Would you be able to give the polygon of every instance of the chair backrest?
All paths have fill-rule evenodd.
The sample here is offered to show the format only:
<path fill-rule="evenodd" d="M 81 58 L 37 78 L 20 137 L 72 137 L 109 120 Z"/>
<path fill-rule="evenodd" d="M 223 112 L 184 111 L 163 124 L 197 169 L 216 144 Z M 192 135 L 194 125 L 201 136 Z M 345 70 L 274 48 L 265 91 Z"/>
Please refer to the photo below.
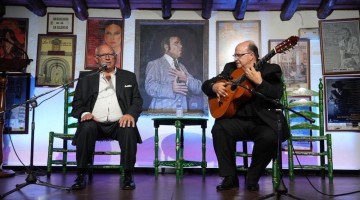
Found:
<path fill-rule="evenodd" d="M 284 102 L 286 106 L 295 110 L 306 116 L 314 119 L 318 119 L 318 122 L 315 124 L 311 123 L 307 120 L 301 123 L 290 125 L 290 120 L 292 119 L 302 117 L 294 113 L 286 112 L 285 111 L 285 115 L 289 124 L 291 130 L 308 129 L 315 130 L 319 130 L 319 136 L 324 136 L 324 113 L 323 90 L 323 85 L 322 80 L 320 78 L 318 88 L 320 90 L 316 91 L 304 88 L 300 88 L 296 90 L 289 92 L 285 91 L 284 99 L 285 98 Z"/>
<path fill-rule="evenodd" d="M 77 127 L 77 123 L 74 118 L 70 114 L 72 106 L 72 100 L 75 92 L 70 90 L 70 88 L 69 86 L 65 86 L 64 89 L 64 124 L 63 126 L 64 130 L 64 134 L 70 134 L 70 130 L 73 129 Z"/>

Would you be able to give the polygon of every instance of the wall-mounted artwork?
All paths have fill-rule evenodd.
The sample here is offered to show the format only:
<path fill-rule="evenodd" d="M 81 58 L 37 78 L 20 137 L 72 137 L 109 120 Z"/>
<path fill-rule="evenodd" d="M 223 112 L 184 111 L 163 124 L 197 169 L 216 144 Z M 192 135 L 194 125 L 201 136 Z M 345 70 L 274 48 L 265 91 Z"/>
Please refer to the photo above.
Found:
<path fill-rule="evenodd" d="M 7 59 L 26 59 L 25 53 L 27 50 L 27 45 L 28 23 L 28 18 L 0 18 L 0 58 Z"/>
<path fill-rule="evenodd" d="M 27 101 L 30 96 L 30 73 L 11 73 L 7 74 L 8 84 L 7 82 L 6 100 L 6 104 L 4 126 L 4 134 L 8 133 L 13 134 L 27 134 L 28 132 L 29 108 L 29 104 L 21 104 Z"/>
<path fill-rule="evenodd" d="M 118 68 L 122 68 L 122 57 L 123 41 L 123 37 L 124 27 L 122 19 L 102 18 L 89 18 L 87 21 L 86 47 L 85 60 L 85 69 L 98 69 L 99 67 L 95 60 L 95 53 L 96 47 L 102 44 L 107 44 L 111 46 L 114 50 L 116 54 L 116 62 L 115 66 Z"/>
<path fill-rule="evenodd" d="M 293 140 L 292 143 L 293 149 L 296 151 L 311 151 L 312 149 L 312 142 L 302 140 L 296 141 L 298 140 Z M 307 137 L 308 136 L 312 136 L 312 130 L 306 129 L 294 129 L 296 130 L 291 130 L 291 135 L 294 136 L 303 136 Z M 291 112 L 289 113 L 292 114 L 296 116 L 297 117 L 290 117 L 289 120 L 289 126 L 291 126 L 302 123 L 307 122 L 306 119 L 301 116 Z M 288 97 L 288 102 L 290 106 L 293 103 L 295 103 L 303 101 L 310 101 L 312 97 L 308 96 L 305 96 L 301 97 Z M 293 110 L 299 112 L 306 110 L 307 111 L 311 111 L 309 107 L 292 107 Z M 282 149 L 286 151 L 288 150 L 288 141 L 286 141 L 282 143 Z"/>
<path fill-rule="evenodd" d="M 202 82 L 207 79 L 208 73 L 208 21 L 190 21 L 173 20 L 169 21 L 159 20 L 136 20 L 135 72 L 138 79 L 140 92 L 144 100 L 143 109 L 143 114 L 162 115 L 175 115 L 176 104 L 180 104 L 184 111 L 184 115 L 208 115 L 206 98 L 201 89 Z"/>
<path fill-rule="evenodd" d="M 281 68 L 283 73 L 283 77 L 285 82 L 287 91 L 293 91 L 299 88 L 305 88 L 309 89 L 310 85 L 310 43 L 308 39 L 300 39 L 295 46 L 287 52 L 280 54 L 278 54 L 271 58 L 270 62 L 278 64 Z M 277 40 L 271 39 L 273 40 L 269 40 L 269 51 L 284 40 Z"/>
<path fill-rule="evenodd" d="M 325 76 L 324 79 L 325 91 L 325 111 L 326 121 L 325 123 L 327 131 L 360 131 L 360 106 L 359 102 L 360 96 L 360 76 L 343 76 L 339 77 L 333 76 Z"/>
<path fill-rule="evenodd" d="M 76 35 L 47 35 L 39 34 L 38 39 L 37 66 L 36 71 L 36 79 L 35 83 L 37 87 L 46 86 L 53 87 L 62 85 L 71 82 L 74 78 L 76 39 Z M 73 88 L 73 83 L 69 85 Z"/>
<path fill-rule="evenodd" d="M 320 31 L 320 39 L 321 47 L 322 63 L 323 75 L 337 74 L 355 74 L 360 72 L 360 31 L 359 26 L 360 18 L 354 19 L 325 20 L 319 21 Z"/>
<path fill-rule="evenodd" d="M 216 23 L 217 27 L 217 75 L 221 72 L 226 63 L 234 61 L 233 55 L 235 50 L 236 45 L 243 41 L 250 40 L 256 44 L 259 49 L 259 53 L 261 53 L 261 21 L 259 20 L 247 20 L 245 21 L 219 21 Z"/>
<path fill-rule="evenodd" d="M 47 21 L 48 19 L 47 26 L 47 33 L 50 34 L 71 34 L 73 33 L 74 23 L 74 13 L 48 13 L 47 16 Z"/>

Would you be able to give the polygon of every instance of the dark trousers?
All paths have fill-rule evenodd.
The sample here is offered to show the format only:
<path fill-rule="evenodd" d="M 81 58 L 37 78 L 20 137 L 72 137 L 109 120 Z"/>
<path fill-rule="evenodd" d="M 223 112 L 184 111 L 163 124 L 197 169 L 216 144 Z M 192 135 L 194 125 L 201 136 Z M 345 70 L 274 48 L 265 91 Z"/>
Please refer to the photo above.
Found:
<path fill-rule="evenodd" d="M 83 169 L 88 167 L 88 164 L 93 164 L 93 155 L 95 147 L 96 140 L 117 140 L 119 143 L 121 151 L 121 164 L 125 170 L 133 171 L 136 160 L 137 144 L 137 135 L 135 129 L 130 127 L 128 128 L 124 128 L 120 127 L 118 122 L 108 123 L 101 123 L 97 122 L 90 120 L 92 121 L 80 122 L 82 123 L 78 126 L 76 144 L 76 155 L 77 167 Z"/>
<path fill-rule="evenodd" d="M 212 129 L 213 143 L 219 166 L 219 176 L 236 176 L 236 161 L 235 154 L 237 141 L 248 140 L 254 141 L 254 145 L 252 155 L 252 160 L 247 173 L 247 183 L 252 184 L 257 184 L 266 167 L 274 157 L 276 155 L 277 143 L 277 134 L 273 129 L 258 120 L 247 120 L 235 118 L 231 119 L 221 119 L 216 121 Z"/>

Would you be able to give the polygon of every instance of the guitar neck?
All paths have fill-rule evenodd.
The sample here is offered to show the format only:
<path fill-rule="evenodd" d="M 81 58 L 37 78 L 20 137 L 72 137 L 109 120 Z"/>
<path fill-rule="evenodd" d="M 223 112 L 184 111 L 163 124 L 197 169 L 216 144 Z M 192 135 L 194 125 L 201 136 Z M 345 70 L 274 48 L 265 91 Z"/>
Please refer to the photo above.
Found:
<path fill-rule="evenodd" d="M 275 49 L 272 49 L 270 52 L 261 59 L 255 64 L 255 68 L 257 71 L 260 70 L 260 69 L 264 63 L 271 59 L 276 53 Z"/>

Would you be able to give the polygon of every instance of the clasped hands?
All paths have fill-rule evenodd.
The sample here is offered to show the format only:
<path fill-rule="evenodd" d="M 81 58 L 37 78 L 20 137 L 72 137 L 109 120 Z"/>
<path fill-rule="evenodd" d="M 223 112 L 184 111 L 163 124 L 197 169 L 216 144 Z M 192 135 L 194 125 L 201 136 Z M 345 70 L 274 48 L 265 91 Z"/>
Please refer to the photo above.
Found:
<path fill-rule="evenodd" d="M 135 121 L 134 117 L 129 114 L 126 114 L 124 115 L 120 118 L 118 122 L 119 122 L 120 127 L 124 127 L 122 128 L 129 127 L 133 127 L 134 129 L 135 125 Z M 94 118 L 94 116 L 90 113 L 85 114 L 81 119 L 81 122 L 91 120 L 95 119 Z"/>

